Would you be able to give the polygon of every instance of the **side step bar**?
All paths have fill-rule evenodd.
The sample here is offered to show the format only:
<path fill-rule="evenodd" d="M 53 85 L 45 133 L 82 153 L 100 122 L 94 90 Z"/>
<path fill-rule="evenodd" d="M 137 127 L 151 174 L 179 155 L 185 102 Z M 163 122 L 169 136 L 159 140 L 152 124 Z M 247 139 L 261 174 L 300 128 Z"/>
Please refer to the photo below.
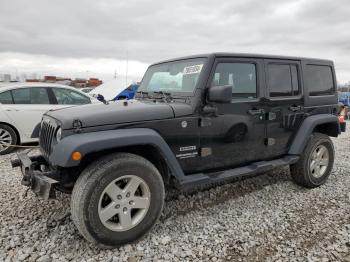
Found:
<path fill-rule="evenodd" d="M 227 170 L 209 173 L 199 173 L 186 176 L 185 175 L 185 179 L 178 182 L 178 187 L 184 189 L 188 189 L 190 188 L 208 184 L 222 182 L 235 178 L 246 176 L 255 175 L 264 172 L 269 171 L 277 167 L 283 166 L 295 163 L 299 160 L 299 156 L 293 155 L 288 155 L 278 159 L 267 161 L 262 161 L 256 162 L 246 166 Z"/>

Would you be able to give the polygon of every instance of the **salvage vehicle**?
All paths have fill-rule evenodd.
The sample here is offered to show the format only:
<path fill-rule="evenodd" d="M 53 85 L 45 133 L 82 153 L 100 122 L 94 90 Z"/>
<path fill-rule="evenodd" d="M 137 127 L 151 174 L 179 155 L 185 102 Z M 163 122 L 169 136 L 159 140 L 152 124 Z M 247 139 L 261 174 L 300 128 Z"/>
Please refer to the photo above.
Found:
<path fill-rule="evenodd" d="M 245 54 L 215 53 L 175 59 L 151 65 L 144 75 L 135 100 L 127 100 L 110 103 L 86 105 L 47 112 L 41 121 L 40 142 L 41 155 L 31 157 L 22 152 L 12 163 L 12 167 L 21 167 L 23 175 L 22 184 L 29 187 L 39 196 L 46 198 L 55 197 L 55 190 L 71 193 L 71 212 L 72 218 L 79 231 L 88 241 L 107 247 L 117 246 L 137 240 L 148 232 L 159 218 L 163 208 L 166 188 L 173 187 L 186 191 L 232 180 L 243 176 L 248 177 L 289 164 L 292 178 L 299 185 L 309 188 L 318 187 L 325 183 L 331 173 L 334 161 L 334 148 L 330 137 L 338 137 L 341 133 L 338 116 L 339 110 L 336 88 L 336 79 L 333 61 L 293 57 Z"/>
<path fill-rule="evenodd" d="M 100 95 L 101 96 L 107 101 L 126 100 L 133 99 L 136 94 L 139 84 L 135 82 L 131 83 L 130 85 L 126 85 L 124 80 L 119 78 L 117 78 L 112 80 L 104 82 L 103 84 L 97 87 L 88 94 L 96 98 Z"/>
<path fill-rule="evenodd" d="M 136 94 L 137 90 L 140 84 L 134 83 L 130 85 L 124 90 L 113 99 L 114 101 L 117 100 L 129 100 L 134 98 Z"/>
<path fill-rule="evenodd" d="M 98 103 L 97 100 L 74 88 L 65 85 L 49 83 L 36 83 L 14 83 L 3 85 L 0 89 L 0 155 L 6 154 L 12 152 L 16 146 L 26 143 L 37 142 L 38 138 L 37 133 L 43 115 L 46 111 L 65 107 L 75 105 L 94 103 Z"/>

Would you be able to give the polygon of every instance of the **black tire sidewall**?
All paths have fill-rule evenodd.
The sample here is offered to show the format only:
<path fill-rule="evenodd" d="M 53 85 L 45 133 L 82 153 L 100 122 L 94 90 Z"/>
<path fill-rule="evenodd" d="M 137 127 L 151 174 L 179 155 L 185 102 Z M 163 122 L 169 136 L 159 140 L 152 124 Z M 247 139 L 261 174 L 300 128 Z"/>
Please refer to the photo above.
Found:
<path fill-rule="evenodd" d="M 11 136 L 12 141 L 12 145 L 16 145 L 17 143 L 18 138 L 17 137 L 16 133 L 10 126 L 6 125 L 0 124 L 0 128 L 5 130 L 9 132 Z M 0 151 L 0 155 L 4 155 L 9 153 L 13 151 L 14 149 L 14 147 L 8 147 L 6 150 L 2 151 Z"/>
<path fill-rule="evenodd" d="M 314 186 L 319 186 L 325 183 L 325 182 L 328 178 L 330 176 L 334 161 L 334 148 L 332 143 L 328 137 L 320 137 L 318 140 L 312 139 L 313 142 L 310 145 L 308 149 L 305 153 L 304 169 L 305 171 L 310 184 Z M 310 163 L 312 154 L 316 148 L 321 145 L 322 145 L 326 147 L 328 151 L 329 155 L 329 163 L 326 172 L 321 177 L 317 178 L 312 175 L 310 168 Z"/>
<path fill-rule="evenodd" d="M 155 174 L 154 170 L 148 166 L 136 161 L 124 159 L 123 161 L 118 161 L 118 163 L 112 162 L 105 165 L 97 172 L 100 172 L 100 179 L 95 182 L 88 192 L 86 196 L 84 208 L 84 220 L 87 229 L 93 238 L 104 245 L 111 246 L 120 245 L 134 241 L 144 235 L 154 224 L 158 218 L 162 210 L 164 201 L 164 187 L 163 182 L 159 174 Z M 98 208 L 100 197 L 107 185 L 117 178 L 126 175 L 136 175 L 143 179 L 149 187 L 151 194 L 151 199 L 149 208 L 143 220 L 139 222 L 139 224 L 129 230 L 122 232 L 116 232 L 109 229 L 102 224 L 98 215 Z"/>

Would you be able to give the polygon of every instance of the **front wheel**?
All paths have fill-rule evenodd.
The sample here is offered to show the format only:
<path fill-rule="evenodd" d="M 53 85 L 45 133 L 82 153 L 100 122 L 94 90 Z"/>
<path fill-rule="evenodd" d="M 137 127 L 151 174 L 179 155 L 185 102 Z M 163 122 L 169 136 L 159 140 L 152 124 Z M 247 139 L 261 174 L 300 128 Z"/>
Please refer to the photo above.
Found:
<path fill-rule="evenodd" d="M 82 172 L 74 187 L 71 202 L 71 208 L 72 218 L 79 231 L 88 241 L 110 247 L 119 246 L 136 240 L 140 238 L 150 230 L 160 216 L 163 207 L 165 194 L 163 181 L 159 172 L 152 163 L 142 157 L 132 154 L 120 153 L 107 156 L 94 162 Z"/>
<path fill-rule="evenodd" d="M 290 169 L 293 180 L 298 184 L 310 188 L 314 188 L 319 186 L 325 183 L 331 173 L 333 167 L 334 159 L 334 148 L 333 144 L 331 140 L 327 135 L 319 133 L 313 133 L 304 151 L 300 157 L 299 161 L 295 164 L 291 165 Z"/>

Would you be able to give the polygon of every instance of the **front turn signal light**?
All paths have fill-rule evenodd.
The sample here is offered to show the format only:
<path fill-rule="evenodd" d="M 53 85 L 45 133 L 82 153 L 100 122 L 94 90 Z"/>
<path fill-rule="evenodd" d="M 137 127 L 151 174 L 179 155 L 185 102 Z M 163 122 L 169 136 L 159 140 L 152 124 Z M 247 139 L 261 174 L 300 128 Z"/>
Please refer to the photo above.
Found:
<path fill-rule="evenodd" d="M 77 161 L 81 160 L 82 156 L 82 154 L 78 151 L 76 151 L 72 153 L 72 160 Z"/>

